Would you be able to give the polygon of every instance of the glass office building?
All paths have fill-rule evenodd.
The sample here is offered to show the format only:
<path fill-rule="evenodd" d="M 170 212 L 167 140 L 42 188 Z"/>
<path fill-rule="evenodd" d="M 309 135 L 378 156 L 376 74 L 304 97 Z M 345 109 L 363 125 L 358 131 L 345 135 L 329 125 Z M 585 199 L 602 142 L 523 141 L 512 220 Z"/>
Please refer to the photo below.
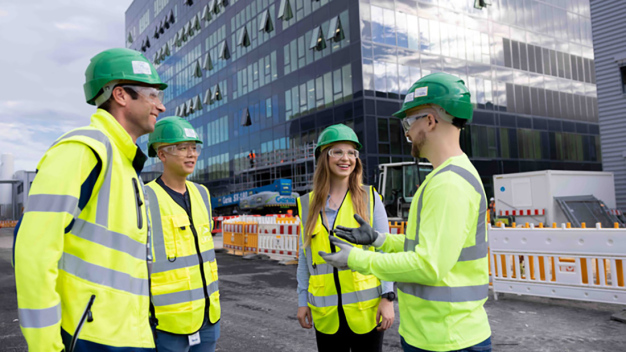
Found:
<path fill-rule="evenodd" d="M 413 160 L 398 119 L 389 117 L 400 108 L 405 92 L 415 80 L 431 72 L 444 71 L 460 76 L 469 87 L 475 107 L 474 120 L 462 133 L 462 146 L 479 171 L 490 195 L 493 174 L 549 169 L 601 170 L 597 103 L 588 0 L 493 0 L 491 6 L 481 10 L 473 9 L 474 0 L 208 0 L 153 0 L 133 2 L 126 13 L 127 47 L 141 51 L 154 62 L 163 80 L 170 85 L 165 95 L 166 116 L 176 114 L 190 120 L 205 143 L 192 180 L 206 184 L 214 194 L 228 193 L 271 182 L 277 177 L 292 178 L 297 191 L 305 191 L 313 173 L 313 161 L 306 148 L 328 124 L 343 123 L 355 129 L 364 147 L 361 158 L 365 166 L 366 182 L 375 184 L 378 164 Z M 159 162 L 152 158 L 145 170 L 159 170 Z M 146 135 L 138 142 L 145 147 Z"/>

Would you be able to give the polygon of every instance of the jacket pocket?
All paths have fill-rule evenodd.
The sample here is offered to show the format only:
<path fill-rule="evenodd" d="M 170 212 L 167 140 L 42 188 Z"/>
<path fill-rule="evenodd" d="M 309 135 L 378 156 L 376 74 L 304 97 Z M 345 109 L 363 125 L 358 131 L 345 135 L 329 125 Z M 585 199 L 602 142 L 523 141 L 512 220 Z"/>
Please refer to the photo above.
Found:
<path fill-rule="evenodd" d="M 382 293 L 382 289 L 380 281 L 374 275 L 364 275 L 354 271 L 353 274 L 353 281 L 356 294 L 358 301 L 358 305 L 359 309 L 363 310 L 377 307 L 380 301 L 380 296 Z"/>
<path fill-rule="evenodd" d="M 164 235 L 164 239 L 168 260 L 172 262 L 176 260 L 177 257 L 185 255 L 183 245 L 185 232 L 189 231 L 190 222 L 188 216 L 184 214 L 180 214 L 176 215 L 169 216 L 170 228 L 169 233 Z"/>

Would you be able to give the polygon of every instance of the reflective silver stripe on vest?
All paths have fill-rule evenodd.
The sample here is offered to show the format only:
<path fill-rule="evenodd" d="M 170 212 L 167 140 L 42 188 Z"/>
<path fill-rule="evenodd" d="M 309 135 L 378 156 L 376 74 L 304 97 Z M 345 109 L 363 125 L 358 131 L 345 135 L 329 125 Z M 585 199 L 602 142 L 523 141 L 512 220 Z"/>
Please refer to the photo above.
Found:
<path fill-rule="evenodd" d="M 382 292 L 382 288 L 379 284 L 379 286 L 364 290 L 346 293 L 342 293 L 342 304 L 344 305 L 351 304 L 368 301 L 374 299 L 379 298 Z M 308 298 L 310 304 L 316 307 L 329 307 L 338 305 L 338 295 L 322 296 L 314 296 L 309 291 Z"/>
<path fill-rule="evenodd" d="M 63 253 L 59 263 L 59 269 L 63 270 L 68 273 L 93 283 L 138 295 L 145 296 L 149 296 L 149 284 L 148 279 L 135 278 L 126 273 L 107 268 L 94 264 L 88 262 L 69 253 Z"/>
<path fill-rule="evenodd" d="M 195 183 L 192 183 L 197 189 L 201 195 L 208 213 L 208 218 L 211 224 L 211 231 L 212 229 L 212 211 L 210 202 L 207 191 L 206 191 L 204 187 Z"/>
<path fill-rule="evenodd" d="M 162 258 L 167 258 L 166 253 L 164 242 L 162 222 L 160 212 L 159 206 L 158 199 L 154 190 L 150 187 L 146 187 L 145 189 L 148 201 L 149 209 L 152 221 L 152 229 L 153 231 L 152 236 L 153 244 L 153 248 L 155 252 L 155 256 L 159 261 Z"/>
<path fill-rule="evenodd" d="M 469 247 L 463 248 L 458 261 L 466 261 L 480 259 L 487 256 L 487 247 L 486 236 L 485 217 L 487 209 L 486 197 L 479 181 L 467 170 L 461 167 L 454 165 L 448 165 L 432 176 L 429 182 L 440 173 L 448 171 L 456 173 L 469 183 L 481 197 L 475 237 L 475 245 Z M 423 204 L 423 198 L 428 182 L 418 197 L 417 221 L 415 239 L 405 239 L 404 251 L 413 251 L 419 243 L 419 234 L 421 219 L 421 212 Z"/>
<path fill-rule="evenodd" d="M 157 273 L 199 265 L 198 257 L 197 254 L 193 254 L 181 257 L 177 257 L 172 263 L 164 258 L 157 258 L 157 261 L 153 265 L 153 269 L 152 273 Z M 206 251 L 202 252 L 202 258 L 205 263 L 215 261 L 215 253 L 214 248 Z"/>
<path fill-rule="evenodd" d="M 155 306 L 165 306 L 175 304 L 190 302 L 197 300 L 204 299 L 204 291 L 202 287 L 196 289 L 190 290 L 181 291 L 159 295 L 152 295 L 152 301 Z M 217 280 L 207 285 L 207 289 L 209 296 L 219 290 Z"/>
<path fill-rule="evenodd" d="M 60 213 L 64 212 L 69 214 L 75 218 L 79 215 L 80 211 L 78 207 L 78 198 L 70 195 L 40 194 L 32 194 L 27 199 L 27 204 L 24 212 L 56 212 Z"/>
<path fill-rule="evenodd" d="M 325 263 L 321 263 L 317 264 L 314 267 L 312 264 L 312 259 L 310 260 L 307 258 L 312 258 L 312 251 L 310 247 L 310 246 L 306 248 L 307 265 L 309 269 L 309 272 L 311 276 L 320 275 L 324 275 L 328 274 L 333 273 L 333 271 L 334 267 L 329 264 Z"/>
<path fill-rule="evenodd" d="M 88 222 L 82 219 L 76 219 L 72 229 L 71 234 L 94 243 L 96 243 L 111 249 L 125 253 L 137 259 L 142 260 L 146 260 L 146 245 L 131 238 L 123 234 L 111 231 L 99 225 Z"/>
<path fill-rule="evenodd" d="M 20 326 L 23 328 L 42 328 L 54 325 L 61 321 L 61 305 L 60 303 L 52 307 L 41 309 L 24 309 L 22 308 L 18 309 L 18 314 Z"/>
<path fill-rule="evenodd" d="M 483 285 L 454 287 L 444 286 L 430 286 L 418 284 L 404 283 L 398 282 L 397 285 L 398 289 L 404 293 L 429 301 L 448 302 L 462 302 L 477 301 L 487 299 L 488 295 L 488 284 Z"/>
<path fill-rule="evenodd" d="M 100 190 L 98 193 L 98 198 L 96 214 L 96 223 L 105 227 L 108 228 L 109 209 L 109 202 L 111 190 L 112 167 L 114 162 L 113 159 L 112 146 L 107 136 L 102 132 L 98 130 L 74 130 L 61 137 L 53 143 L 53 146 L 66 139 L 76 136 L 84 136 L 98 141 L 105 145 L 107 153 L 107 163 L 103 182 Z"/>

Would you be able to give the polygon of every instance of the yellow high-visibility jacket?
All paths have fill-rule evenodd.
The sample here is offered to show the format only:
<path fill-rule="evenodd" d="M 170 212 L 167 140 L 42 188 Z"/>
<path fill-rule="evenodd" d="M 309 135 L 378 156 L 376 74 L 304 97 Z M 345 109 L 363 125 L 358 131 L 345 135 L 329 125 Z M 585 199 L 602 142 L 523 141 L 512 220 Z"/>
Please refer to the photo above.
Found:
<path fill-rule="evenodd" d="M 210 195 L 206 187 L 187 181 L 186 185 L 190 200 L 191 218 L 181 206 L 177 204 L 159 184 L 154 181 L 147 184 L 148 200 L 153 227 L 153 246 L 154 260 L 151 277 L 152 299 L 158 321 L 157 329 L 166 332 L 189 335 L 198 331 L 204 322 L 205 312 L 208 304 L 209 321 L 214 324 L 219 320 L 221 312 L 219 298 L 217 266 L 212 235 L 212 223 Z"/>
<path fill-rule="evenodd" d="M 387 254 L 361 251 L 351 251 L 348 261 L 349 267 L 364 274 L 372 274 L 381 279 L 397 282 L 400 314 L 400 334 L 409 345 L 431 351 L 447 351 L 463 349 L 477 344 L 490 337 L 491 332 L 484 305 L 487 299 L 489 282 L 488 271 L 486 219 L 487 206 L 485 193 L 478 173 L 465 154 L 449 159 L 428 175 L 413 199 L 410 209 L 406 236 L 387 234 L 385 242 L 380 248 Z"/>
<path fill-rule="evenodd" d="M 318 251 L 334 252 L 329 239 L 330 230 L 339 225 L 347 227 L 359 227 L 353 216 L 355 214 L 352 202 L 351 193 L 348 191 L 340 207 L 334 224 L 327 225 L 323 223 L 321 214 L 318 216 L 310 246 L 305 249 L 306 262 L 309 269 L 308 304 L 311 310 L 314 325 L 316 330 L 326 334 L 333 334 L 338 331 L 340 322 L 338 313 L 339 295 L 341 295 L 341 303 L 350 329 L 357 334 L 364 334 L 373 330 L 377 326 L 376 315 L 382 292 L 382 287 L 380 282 L 375 276 L 362 274 L 351 270 L 338 270 L 327 264 L 323 258 L 319 256 Z M 316 195 L 312 192 L 298 198 L 298 210 L 301 215 L 301 235 L 303 244 L 310 201 Z M 370 226 L 373 224 L 373 190 L 371 186 L 365 186 Z M 335 284 L 335 274 L 338 278 L 339 286 Z M 362 248 L 362 246 L 354 244 L 355 247 Z M 369 248 L 370 252 L 374 250 L 373 246 Z"/>
<path fill-rule="evenodd" d="M 138 175 L 146 158 L 120 124 L 107 111 L 99 109 L 91 118 L 90 126 L 73 130 L 58 139 L 43 157 L 38 166 L 38 173 L 33 182 L 15 245 L 15 270 L 20 324 L 30 351 L 60 351 L 67 347 L 91 296 L 96 295 L 91 309 L 93 321 L 84 323 L 79 334 L 75 351 L 109 350 L 122 351 L 154 351 L 153 335 L 149 324 L 148 225 L 147 211 L 144 201 L 143 185 Z M 93 188 L 83 187 L 96 165 L 102 166 Z M 89 198 L 84 197 L 85 192 L 92 192 Z"/>

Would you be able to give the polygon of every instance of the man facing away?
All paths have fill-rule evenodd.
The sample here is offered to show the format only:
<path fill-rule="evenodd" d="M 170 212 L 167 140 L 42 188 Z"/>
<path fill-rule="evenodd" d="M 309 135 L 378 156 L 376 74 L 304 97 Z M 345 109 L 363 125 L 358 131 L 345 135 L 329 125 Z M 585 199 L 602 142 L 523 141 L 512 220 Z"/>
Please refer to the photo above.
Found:
<path fill-rule="evenodd" d="M 438 351 L 491 351 L 491 332 L 484 306 L 488 296 L 488 270 L 486 221 L 487 201 L 478 172 L 459 146 L 460 131 L 472 117 L 473 110 L 470 100 L 470 94 L 463 81 L 457 77 L 446 73 L 435 73 L 419 79 L 410 89 L 400 110 L 394 116 L 401 118 L 406 137 L 412 144 L 412 157 L 426 158 L 433 164 L 433 170 L 418 189 L 410 208 L 406 236 L 378 233 L 361 219 L 357 219 L 361 226 L 355 229 L 338 227 L 335 231 L 336 235 L 354 243 L 376 246 L 386 253 L 372 252 L 350 247 L 340 240 L 333 241 L 341 250 L 331 254 L 320 253 L 328 263 L 340 267 L 348 267 L 365 275 L 372 274 L 382 280 L 397 281 L 399 304 L 401 342 L 405 352 Z"/>

